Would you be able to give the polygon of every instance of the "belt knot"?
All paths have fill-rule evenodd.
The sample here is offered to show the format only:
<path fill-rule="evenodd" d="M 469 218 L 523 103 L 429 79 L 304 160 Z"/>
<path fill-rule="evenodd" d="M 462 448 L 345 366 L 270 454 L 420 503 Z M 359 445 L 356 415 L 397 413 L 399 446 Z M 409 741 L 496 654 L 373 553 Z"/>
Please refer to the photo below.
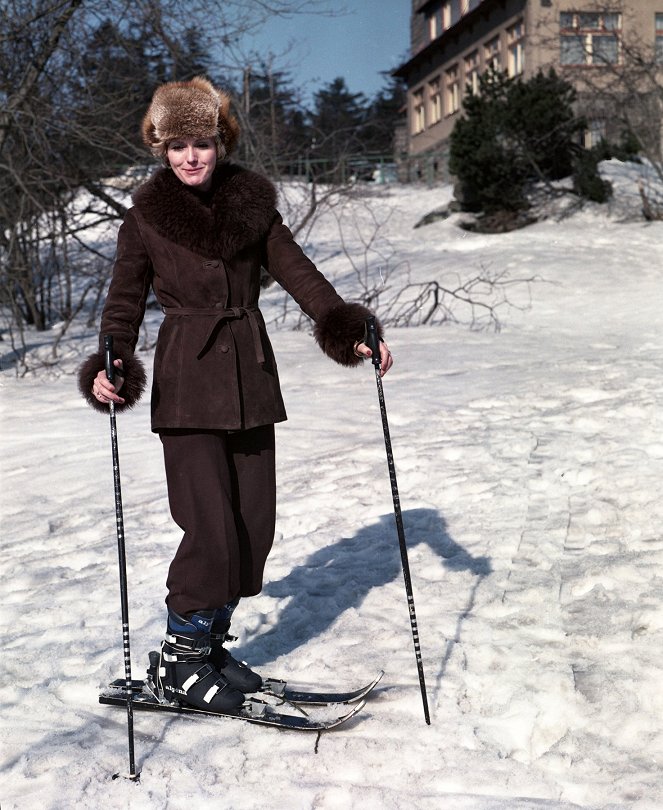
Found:
<path fill-rule="evenodd" d="M 202 357 L 216 338 L 217 330 L 220 324 L 225 321 L 240 319 L 244 317 L 248 318 L 252 333 L 257 362 L 262 365 L 265 361 L 259 325 L 256 315 L 258 308 L 254 306 L 248 307 L 232 307 L 222 308 L 218 306 L 211 308 L 173 307 L 163 307 L 163 311 L 166 316 L 200 316 L 215 317 L 211 325 L 201 348 L 197 355 L 198 360 Z"/>

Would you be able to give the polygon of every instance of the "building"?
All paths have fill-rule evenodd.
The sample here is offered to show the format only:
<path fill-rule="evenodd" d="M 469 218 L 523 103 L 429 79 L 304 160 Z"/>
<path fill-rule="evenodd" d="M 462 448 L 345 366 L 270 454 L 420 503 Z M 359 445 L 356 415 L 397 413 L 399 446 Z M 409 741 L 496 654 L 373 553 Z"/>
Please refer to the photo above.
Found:
<path fill-rule="evenodd" d="M 618 126 L 614 112 L 615 78 L 634 49 L 650 63 L 663 65 L 663 0 L 616 0 L 612 3 L 595 0 L 412 0 L 411 25 L 411 58 L 394 72 L 407 83 L 407 130 L 401 137 L 403 164 L 408 166 L 410 175 L 425 177 L 444 175 L 450 133 L 462 109 L 464 96 L 477 90 L 479 75 L 491 68 L 504 71 L 511 77 L 521 76 L 525 79 L 551 67 L 576 87 L 580 106 L 589 123 L 585 145 L 591 145 L 603 137 L 612 137 Z M 660 146 L 660 108 L 657 103 L 654 114 Z M 647 95 L 647 81 L 639 76 L 640 95 Z M 606 98 L 609 94 L 613 100 L 612 112 Z M 627 96 L 619 106 L 630 103 Z M 625 95 L 634 91 L 623 88 Z"/>

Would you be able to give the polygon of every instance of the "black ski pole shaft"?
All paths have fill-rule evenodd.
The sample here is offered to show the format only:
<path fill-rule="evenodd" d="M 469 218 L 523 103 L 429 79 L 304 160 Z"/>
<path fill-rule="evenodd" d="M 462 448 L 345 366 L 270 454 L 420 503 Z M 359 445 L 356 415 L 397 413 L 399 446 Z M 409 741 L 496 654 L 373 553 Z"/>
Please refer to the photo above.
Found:
<path fill-rule="evenodd" d="M 380 345 L 375 319 L 372 315 L 366 321 L 366 332 L 364 342 L 371 350 L 376 379 L 386 452 L 396 525 L 400 549 L 401 560 L 408 605 L 410 621 L 425 719 L 426 723 L 430 725 L 430 718 L 424 673 L 410 571 L 409 561 L 399 495 L 384 394 L 380 370 L 381 366 Z"/>
<path fill-rule="evenodd" d="M 116 418 L 115 411 L 115 404 L 111 399 L 109 403 L 110 417 L 110 424 L 117 536 L 121 608 L 124 663 L 126 685 L 129 762 L 129 778 L 137 780 L 140 775 L 136 773 L 134 748 L 131 659 L 130 650 L 128 595 L 122 500 Z M 112 383 L 115 378 L 115 370 L 113 352 L 113 335 L 104 335 L 105 370 L 108 380 Z M 120 775 L 115 774 L 113 779 Z"/>

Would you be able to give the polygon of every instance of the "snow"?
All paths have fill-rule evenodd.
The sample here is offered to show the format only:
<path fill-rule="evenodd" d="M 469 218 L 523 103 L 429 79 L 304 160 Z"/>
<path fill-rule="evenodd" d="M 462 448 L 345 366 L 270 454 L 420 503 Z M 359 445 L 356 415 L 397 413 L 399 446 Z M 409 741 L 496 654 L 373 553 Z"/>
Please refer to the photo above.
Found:
<path fill-rule="evenodd" d="M 323 736 L 271 730 L 232 721 L 134 713 L 139 783 L 110 777 L 128 768 L 126 712 L 97 704 L 98 689 L 123 672 L 109 422 L 88 408 L 77 393 L 72 370 L 96 342 L 91 330 L 75 329 L 63 341 L 62 373 L 2 374 L 2 639 L 0 716 L 2 809 L 230 807 L 234 810 L 402 810 L 515 810 L 535 808 L 663 808 L 663 693 L 659 687 L 663 656 L 663 387 L 660 382 L 663 359 L 662 223 L 640 219 L 635 169 L 613 161 L 603 167 L 619 192 L 618 200 L 504 235 L 478 235 L 458 228 L 459 214 L 413 231 L 420 217 L 449 200 L 449 188 L 380 187 L 359 205 L 325 217 L 305 241 L 321 267 L 348 297 L 361 278 L 393 285 L 407 267 L 414 281 L 472 276 L 483 269 L 538 281 L 513 285 L 507 295 L 517 307 L 500 307 L 501 331 L 471 329 L 460 307 L 457 323 L 388 330 L 396 364 L 384 383 L 432 721 L 424 724 L 373 369 L 340 369 L 321 355 L 307 331 L 271 330 L 290 420 L 278 427 L 279 502 L 277 535 L 262 595 L 242 602 L 232 628 L 240 635 L 234 653 L 271 675 L 291 676 L 301 685 L 353 688 L 385 669 L 384 679 L 358 718 Z M 164 579 L 180 533 L 169 517 L 158 437 L 150 434 L 148 400 L 118 422 L 128 568 L 133 672 L 139 677 L 164 630 Z M 339 245 L 338 216 L 358 224 L 347 245 L 363 274 L 352 270 Z M 360 230 L 377 218 L 384 226 L 366 254 Z M 282 311 L 280 292 L 270 290 L 263 306 L 269 320 Z"/>

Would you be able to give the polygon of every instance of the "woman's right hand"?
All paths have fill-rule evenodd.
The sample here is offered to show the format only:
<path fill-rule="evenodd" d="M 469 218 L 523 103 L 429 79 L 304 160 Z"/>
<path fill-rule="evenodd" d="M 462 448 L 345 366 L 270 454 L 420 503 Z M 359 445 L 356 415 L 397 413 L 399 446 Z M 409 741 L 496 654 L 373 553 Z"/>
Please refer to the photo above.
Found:
<path fill-rule="evenodd" d="M 388 346 L 383 340 L 380 340 L 380 353 L 381 357 L 380 376 L 383 377 L 389 370 L 393 364 L 393 358 Z M 354 352 L 357 357 L 363 357 L 364 359 L 368 359 L 372 357 L 372 351 L 364 342 L 356 341 L 354 348 Z"/>
<path fill-rule="evenodd" d="M 100 370 L 96 376 L 93 383 L 92 390 L 93 395 L 99 402 L 106 403 L 112 401 L 119 405 L 124 404 L 125 400 L 116 393 L 121 389 L 124 382 L 124 377 L 119 372 L 115 376 L 115 383 L 111 383 L 107 378 L 105 370 Z M 122 360 L 116 359 L 113 364 L 118 370 L 122 370 Z"/>

